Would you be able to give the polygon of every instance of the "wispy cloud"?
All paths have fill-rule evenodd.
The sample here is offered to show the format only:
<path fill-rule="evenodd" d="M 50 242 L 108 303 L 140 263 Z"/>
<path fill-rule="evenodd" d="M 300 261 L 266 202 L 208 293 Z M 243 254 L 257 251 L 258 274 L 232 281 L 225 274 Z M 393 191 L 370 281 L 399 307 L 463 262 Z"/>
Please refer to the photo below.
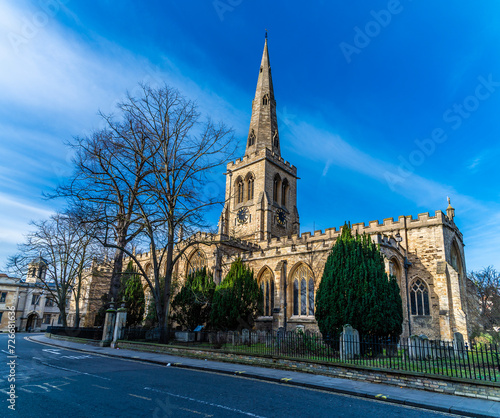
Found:
<path fill-rule="evenodd" d="M 209 114 L 213 119 L 230 121 L 238 134 L 246 131 L 247 113 L 234 107 L 232 102 L 214 93 L 208 84 L 200 85 L 189 76 L 200 70 L 188 68 L 166 56 L 158 57 L 158 66 L 149 60 L 81 27 L 79 33 L 60 24 L 58 19 L 46 12 L 47 20 L 27 36 L 24 26 L 42 11 L 37 4 L 21 1 L 17 3 L 3 3 L 0 7 L 0 36 L 11 41 L 0 43 L 0 150 L 3 159 L 0 175 L 5 190 L 0 196 L 2 219 L 0 223 L 0 240 L 4 243 L 19 243 L 29 227 L 29 220 L 50 216 L 51 210 L 40 204 L 40 191 L 49 189 L 71 172 L 71 153 L 63 144 L 74 136 L 84 135 L 101 125 L 96 112 L 114 113 L 118 102 L 124 99 L 127 91 L 133 95 L 137 93 L 139 81 L 155 85 L 166 83 L 178 89 L 189 98 L 195 98 L 202 114 Z M 63 14 L 68 12 L 62 5 L 57 14 Z M 78 24 L 78 16 L 69 17 Z M 0 262 L 9 254 L 0 254 Z M 238 91 L 233 90 L 234 97 L 238 97 Z M 12 39 L 22 40 L 13 44 Z"/>
<path fill-rule="evenodd" d="M 288 130 L 287 139 L 295 153 L 324 165 L 323 176 L 327 176 L 329 168 L 334 165 L 366 176 L 379 182 L 382 188 L 386 188 L 387 193 L 394 192 L 415 203 L 419 206 L 429 207 L 441 207 L 445 200 L 446 196 L 453 196 L 453 205 L 457 208 L 458 222 L 463 225 L 462 230 L 466 244 L 474 249 L 467 252 L 469 264 L 475 267 L 494 263 L 498 263 L 498 254 L 500 250 L 500 205 L 496 202 L 485 202 L 473 197 L 462 194 L 453 187 L 449 185 L 431 180 L 414 173 L 407 177 L 402 184 L 397 183 L 390 186 L 387 182 L 386 173 L 396 173 L 398 168 L 397 164 L 374 157 L 350 144 L 357 141 L 347 141 L 338 135 L 332 133 L 329 127 L 325 126 L 311 118 L 304 116 L 305 121 L 296 122 L 291 119 L 286 119 L 286 126 Z"/>

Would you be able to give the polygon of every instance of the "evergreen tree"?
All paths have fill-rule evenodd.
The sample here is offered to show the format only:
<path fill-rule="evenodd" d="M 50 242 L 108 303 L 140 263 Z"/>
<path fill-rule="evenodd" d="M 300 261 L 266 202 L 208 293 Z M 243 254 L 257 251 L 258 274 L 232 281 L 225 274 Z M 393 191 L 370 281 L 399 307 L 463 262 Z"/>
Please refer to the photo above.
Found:
<path fill-rule="evenodd" d="M 213 301 L 210 319 L 211 326 L 215 329 L 222 330 L 235 330 L 242 327 L 252 327 L 257 316 L 262 314 L 263 300 L 262 290 L 253 276 L 253 272 L 239 258 L 233 262 L 229 271 L 222 283 L 216 288 Z"/>
<path fill-rule="evenodd" d="M 122 276 L 121 283 L 121 287 L 119 295 L 118 306 L 119 307 L 121 300 L 125 300 L 125 306 L 127 310 L 127 325 L 128 327 L 142 324 L 144 318 L 145 306 L 145 297 L 141 277 L 137 272 L 132 262 L 129 262 L 127 268 Z"/>
<path fill-rule="evenodd" d="M 400 290 L 395 277 L 387 277 L 382 256 L 378 248 L 367 234 L 352 236 L 350 225 L 346 224 L 343 228 L 341 235 L 333 247 L 328 257 L 316 296 L 316 305 L 315 316 L 320 330 L 323 335 L 338 336 L 342 330 L 343 325 L 350 324 L 363 335 L 394 337 L 399 336 L 402 331 L 403 314 Z"/>
<path fill-rule="evenodd" d="M 215 284 L 211 275 L 207 273 L 206 268 L 203 269 L 188 276 L 184 285 L 172 301 L 172 320 L 176 322 L 185 329 L 192 330 L 199 325 L 206 325 L 210 317 L 210 313 L 212 305 L 212 301 L 215 289 Z"/>

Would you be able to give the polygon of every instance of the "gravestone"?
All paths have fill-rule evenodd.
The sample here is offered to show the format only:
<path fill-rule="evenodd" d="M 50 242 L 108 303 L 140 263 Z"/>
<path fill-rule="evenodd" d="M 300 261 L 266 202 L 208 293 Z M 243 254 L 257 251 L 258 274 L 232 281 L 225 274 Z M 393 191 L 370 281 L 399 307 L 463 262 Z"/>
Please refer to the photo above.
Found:
<path fill-rule="evenodd" d="M 343 331 L 340 336 L 340 355 L 341 359 L 351 359 L 360 354 L 360 349 L 359 332 L 350 325 L 346 324 L 343 328 Z"/>
<path fill-rule="evenodd" d="M 466 355 L 466 348 L 463 335 L 459 332 L 455 332 L 454 334 L 453 341 L 453 348 L 455 356 L 461 357 L 465 357 Z"/>
<path fill-rule="evenodd" d="M 414 335 L 410 336 L 408 340 L 408 344 L 409 358 L 413 360 L 420 360 L 430 358 L 432 357 L 432 348 L 429 340 L 426 335 L 423 334 L 418 336 Z"/>
<path fill-rule="evenodd" d="M 432 357 L 432 350 L 429 338 L 426 335 L 422 334 L 419 337 L 421 341 L 421 358 L 423 359 L 427 359 Z"/>
<path fill-rule="evenodd" d="M 247 329 L 243 329 L 241 335 L 242 333 L 241 343 L 244 344 L 249 344 L 250 340 L 249 334 L 249 330 Z"/>
<path fill-rule="evenodd" d="M 197 335 L 193 332 L 185 331 L 176 331 L 175 334 L 175 338 L 177 341 L 184 342 L 194 342 L 195 340 L 195 335 Z"/>
<path fill-rule="evenodd" d="M 421 342 L 419 336 L 415 335 L 413 335 L 408 338 L 408 350 L 409 358 L 412 360 L 416 360 L 420 358 L 421 348 Z"/>

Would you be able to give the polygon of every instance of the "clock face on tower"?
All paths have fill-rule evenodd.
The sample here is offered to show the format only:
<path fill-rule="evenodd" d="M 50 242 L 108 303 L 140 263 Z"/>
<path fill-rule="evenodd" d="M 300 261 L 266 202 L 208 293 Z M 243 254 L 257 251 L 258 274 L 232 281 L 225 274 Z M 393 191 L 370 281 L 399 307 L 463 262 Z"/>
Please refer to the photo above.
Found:
<path fill-rule="evenodd" d="M 237 215 L 237 219 L 240 224 L 243 224 L 247 222 L 248 218 L 248 210 L 246 207 L 238 210 Z"/>
<path fill-rule="evenodd" d="M 286 214 L 282 209 L 278 209 L 276 212 L 276 220 L 279 226 L 285 226 L 286 222 Z"/>

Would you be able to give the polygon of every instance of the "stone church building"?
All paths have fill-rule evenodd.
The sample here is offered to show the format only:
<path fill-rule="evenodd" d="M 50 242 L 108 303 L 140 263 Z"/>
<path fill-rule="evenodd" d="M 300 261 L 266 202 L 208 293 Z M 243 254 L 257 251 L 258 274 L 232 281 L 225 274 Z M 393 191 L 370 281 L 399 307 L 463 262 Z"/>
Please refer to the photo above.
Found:
<path fill-rule="evenodd" d="M 321 231 L 301 233 L 297 197 L 297 168 L 282 157 L 268 47 L 266 38 L 258 78 L 244 157 L 226 165 L 226 203 L 220 218 L 218 234 L 199 234 L 211 244 L 200 244 L 189 250 L 184 260 L 176 265 L 176 276 L 181 279 L 191 272 L 204 266 L 212 270 L 215 282 L 220 282 L 234 259 L 239 256 L 252 268 L 264 294 L 264 315 L 257 320 L 257 328 L 277 330 L 280 326 L 292 330 L 299 326 L 312 330 L 318 330 L 314 315 L 315 292 L 318 288 L 328 254 L 340 233 L 340 228 L 331 228 Z M 387 272 L 396 276 L 401 290 L 404 314 L 404 337 L 410 334 L 425 334 L 432 339 L 452 340 L 454 331 L 467 336 L 467 318 L 465 297 L 466 283 L 463 236 L 454 222 L 454 210 L 449 203 L 445 213 L 438 209 L 434 214 L 422 213 L 415 217 L 400 216 L 396 221 L 392 218 L 351 225 L 353 232 L 369 234 L 374 242 L 379 244 L 385 260 Z M 140 255 L 147 269 L 148 253 Z"/>

